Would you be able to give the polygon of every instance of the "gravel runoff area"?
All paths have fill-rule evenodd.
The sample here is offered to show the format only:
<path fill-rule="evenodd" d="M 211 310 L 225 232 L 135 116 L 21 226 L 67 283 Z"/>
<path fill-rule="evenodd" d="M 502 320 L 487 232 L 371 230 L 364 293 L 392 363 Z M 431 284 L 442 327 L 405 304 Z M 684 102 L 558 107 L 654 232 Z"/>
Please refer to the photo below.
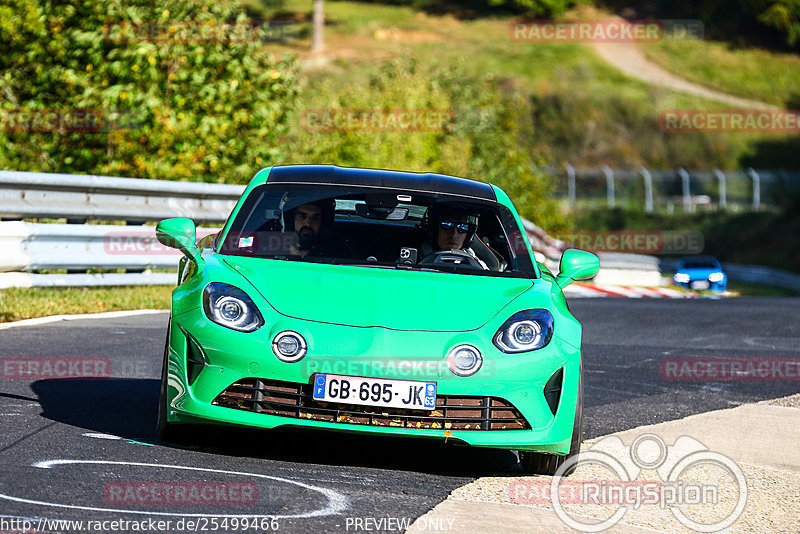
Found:
<path fill-rule="evenodd" d="M 649 482 L 660 488 L 662 480 L 673 480 L 671 486 L 710 488 L 709 497 L 696 504 L 689 500 L 690 493 L 684 493 L 688 500 L 676 508 L 688 518 L 702 525 L 715 524 L 733 515 L 740 500 L 744 508 L 725 532 L 746 533 L 758 532 L 797 533 L 800 529 L 800 454 L 798 450 L 800 412 L 776 406 L 800 407 L 800 393 L 788 397 L 692 416 L 684 419 L 639 428 L 585 441 L 581 452 L 600 451 L 617 459 L 627 471 L 631 465 L 633 445 L 640 435 L 659 436 L 666 445 L 680 451 L 676 458 L 687 458 L 692 448 L 680 449 L 676 439 L 698 437 L 709 452 L 723 462 L 703 462 L 678 470 L 679 476 L 670 478 L 667 474 L 671 468 L 661 472 L 646 468 L 647 462 L 659 463 L 658 447 L 639 448 L 638 464 L 645 467 L 633 477 L 635 489 L 642 491 Z M 543 476 L 483 477 L 457 489 L 438 507 L 438 515 L 458 517 L 456 510 L 470 504 L 472 523 L 457 521 L 452 533 L 477 532 L 484 526 L 478 522 L 481 515 L 491 521 L 507 521 L 510 532 L 570 531 L 557 515 L 549 495 L 553 478 Z M 581 463 L 560 489 L 563 510 L 578 522 L 586 524 L 602 522 L 620 509 L 617 501 L 606 504 L 594 504 L 577 495 L 588 486 L 601 487 L 620 480 L 600 455 L 600 462 Z M 630 506 L 612 532 L 697 532 L 677 519 L 669 505 L 664 506 L 655 499 L 643 499 L 639 507 Z M 733 471 L 724 467 L 732 460 L 741 471 L 746 487 L 746 501 L 743 497 Z M 605 446 L 616 438 L 618 445 L 616 449 Z"/>
<path fill-rule="evenodd" d="M 739 533 L 768 532 L 797 533 L 799 526 L 796 505 L 800 500 L 800 475 L 739 463 L 748 485 L 747 504 L 742 514 L 727 531 Z M 464 501 L 514 504 L 535 500 L 537 490 L 550 485 L 551 477 L 483 477 L 454 491 L 450 498 Z M 720 470 L 713 468 L 698 468 L 682 481 L 688 484 L 692 481 L 709 483 L 720 487 L 718 504 L 698 505 L 685 505 L 681 507 L 688 517 L 700 523 L 713 523 L 721 520 L 733 511 L 738 494 L 729 478 L 720 481 Z M 630 509 L 624 516 L 622 524 L 665 532 L 697 532 L 678 523 L 669 509 L 663 508 L 658 504 L 643 504 L 639 509 Z M 578 520 L 587 523 L 604 520 L 612 515 L 618 507 L 614 505 L 597 505 L 576 504 L 563 506 L 570 513 L 579 514 Z M 570 484 L 578 485 L 583 481 L 589 482 L 609 479 L 609 470 L 595 466 L 582 466 L 568 479 Z M 517 504 L 541 510 L 554 510 L 552 505 L 543 500 L 536 504 Z M 660 477 L 653 471 L 642 471 L 639 481 L 658 481 Z"/>
<path fill-rule="evenodd" d="M 767 404 L 777 406 L 796 408 L 800 408 L 800 393 L 798 394 L 792 395 L 776 399 L 765 401 L 763 401 L 763 404 Z"/>

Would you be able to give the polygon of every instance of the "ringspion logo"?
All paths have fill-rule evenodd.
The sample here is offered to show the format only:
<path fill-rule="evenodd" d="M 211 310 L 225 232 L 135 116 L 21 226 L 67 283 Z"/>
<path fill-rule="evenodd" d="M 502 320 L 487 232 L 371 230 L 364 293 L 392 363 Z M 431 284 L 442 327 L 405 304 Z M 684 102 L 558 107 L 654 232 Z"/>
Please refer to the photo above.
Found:
<path fill-rule="evenodd" d="M 629 511 L 645 507 L 669 508 L 676 520 L 685 527 L 700 532 L 716 532 L 729 527 L 741 516 L 747 501 L 748 491 L 746 478 L 738 464 L 726 456 L 710 450 L 698 440 L 688 436 L 680 436 L 669 447 L 662 438 L 654 434 L 644 434 L 637 437 L 630 446 L 626 446 L 618 436 L 610 436 L 602 439 L 578 455 L 569 458 L 548 481 L 514 480 L 508 489 L 511 502 L 519 504 L 550 505 L 564 524 L 580 532 L 600 532 L 618 524 Z M 569 479 L 561 476 L 573 466 L 576 472 Z M 586 509 L 599 511 L 602 518 L 593 518 Z M 594 473 L 588 479 L 580 480 L 583 473 Z"/>

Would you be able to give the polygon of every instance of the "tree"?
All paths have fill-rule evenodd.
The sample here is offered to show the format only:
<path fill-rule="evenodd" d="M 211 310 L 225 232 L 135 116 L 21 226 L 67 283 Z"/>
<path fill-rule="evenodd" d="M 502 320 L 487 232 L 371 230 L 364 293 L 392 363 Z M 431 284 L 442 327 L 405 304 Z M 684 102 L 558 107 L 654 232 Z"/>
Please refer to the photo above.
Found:
<path fill-rule="evenodd" d="M 776 29 L 782 34 L 786 44 L 793 47 L 800 44 L 800 0 L 759 0 L 758 3 L 763 10 L 757 19 L 766 25 Z"/>
<path fill-rule="evenodd" d="M 324 48 L 324 0 L 313 0 L 313 26 L 312 45 L 311 52 L 321 52 Z"/>
<path fill-rule="evenodd" d="M 260 168 L 281 160 L 283 151 L 279 143 L 296 97 L 294 66 L 290 59 L 276 59 L 262 50 L 262 31 L 234 3 L 209 0 L 143 0 L 128 6 L 114 0 L 68 0 L 56 3 L 48 0 L 8 0 L 0 9 L 0 106 L 3 117 L 19 117 L 18 109 L 34 116 L 51 109 L 63 115 L 74 110 L 91 110 L 99 115 L 99 129 L 77 129 L 57 126 L 40 132 L 31 124 L 0 128 L 0 168 L 54 172 L 83 172 L 169 179 L 245 182 Z"/>

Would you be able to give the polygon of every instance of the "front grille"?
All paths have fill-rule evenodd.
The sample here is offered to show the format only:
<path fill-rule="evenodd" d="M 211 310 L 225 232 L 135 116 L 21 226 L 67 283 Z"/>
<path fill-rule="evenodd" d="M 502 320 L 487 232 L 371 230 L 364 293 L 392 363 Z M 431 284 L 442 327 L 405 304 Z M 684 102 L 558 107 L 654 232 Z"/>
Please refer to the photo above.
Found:
<path fill-rule="evenodd" d="M 526 430 L 532 428 L 511 403 L 498 397 L 478 396 L 437 395 L 435 411 L 375 407 L 314 401 L 312 397 L 312 385 L 257 378 L 245 378 L 234 383 L 217 396 L 211 404 L 252 412 L 308 420 L 415 429 L 490 430 Z"/>

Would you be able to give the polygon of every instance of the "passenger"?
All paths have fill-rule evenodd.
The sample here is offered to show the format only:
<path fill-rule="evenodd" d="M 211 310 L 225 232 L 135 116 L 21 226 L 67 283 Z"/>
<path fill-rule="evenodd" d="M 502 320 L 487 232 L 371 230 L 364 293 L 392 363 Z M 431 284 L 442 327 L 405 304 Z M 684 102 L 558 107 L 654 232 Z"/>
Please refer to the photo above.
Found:
<path fill-rule="evenodd" d="M 429 209 L 426 215 L 429 238 L 420 248 L 422 259 L 438 251 L 459 250 L 468 254 L 484 269 L 489 269 L 486 263 L 477 256 L 471 246 L 477 232 L 479 215 L 476 211 L 450 206 L 439 206 L 435 205 Z"/>

